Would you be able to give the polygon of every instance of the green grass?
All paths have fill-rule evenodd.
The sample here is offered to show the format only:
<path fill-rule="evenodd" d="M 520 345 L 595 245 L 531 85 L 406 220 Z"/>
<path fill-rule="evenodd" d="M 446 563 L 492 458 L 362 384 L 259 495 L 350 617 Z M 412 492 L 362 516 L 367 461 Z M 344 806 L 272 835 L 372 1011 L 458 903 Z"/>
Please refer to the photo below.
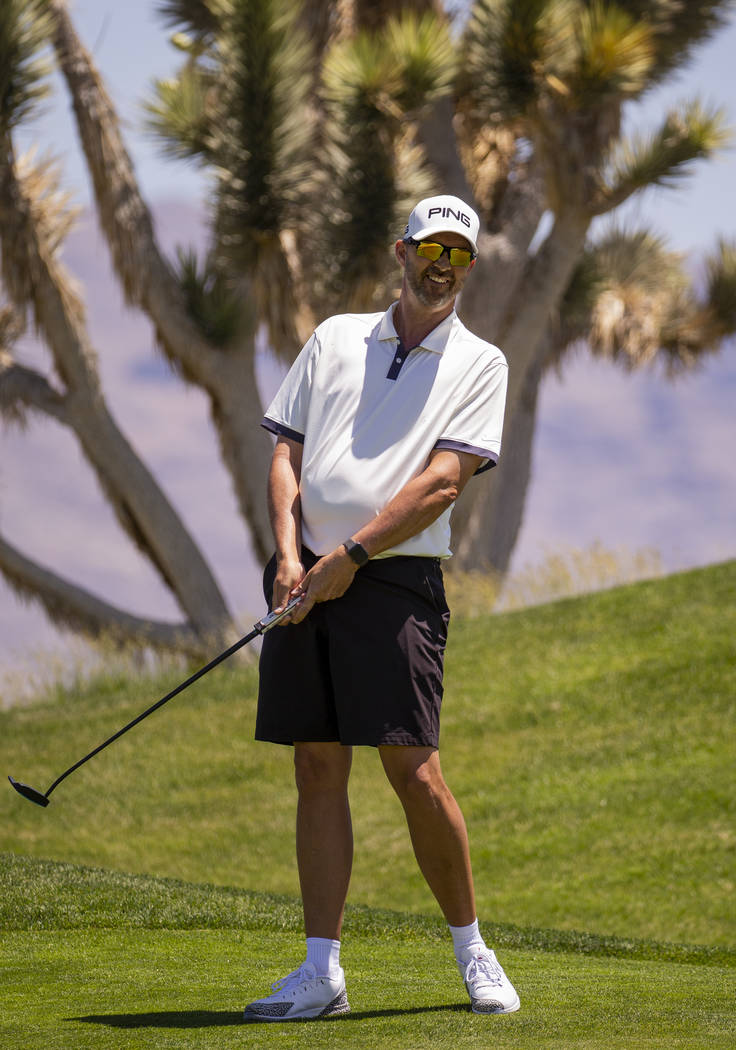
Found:
<path fill-rule="evenodd" d="M 712 944 L 736 944 L 736 918 L 732 904 L 736 866 L 736 796 L 732 788 L 736 756 L 736 561 L 723 565 L 526 610 L 452 624 L 448 651 L 442 746 L 443 767 L 468 821 L 480 911 L 485 918 L 528 926 L 591 930 L 601 934 Z M 61 784 L 45 811 L 23 801 L 9 789 L 0 793 L 0 850 L 103 867 L 295 895 L 298 891 L 293 862 L 293 793 L 290 749 L 252 742 L 256 681 L 254 668 L 216 670 Z M 0 712 L 0 770 L 43 790 L 67 766 L 172 687 L 171 675 L 156 679 L 102 678 L 76 693 L 61 692 L 44 703 Z M 376 754 L 368 748 L 356 754 L 351 796 L 357 842 L 351 901 L 431 914 L 436 908 L 416 868 L 400 807 L 385 781 Z"/>
<path fill-rule="evenodd" d="M 299 906 L 295 899 L 5 856 L 0 856 L 0 873 L 5 891 L 0 909 L 4 933 L 0 977 L 0 1039 L 5 1050 L 144 1048 L 308 1046 L 409 1050 L 478 1047 L 611 1048 L 731 1048 L 734 1034 L 733 996 L 736 989 L 736 950 L 708 949 L 508 927 L 494 930 L 497 948 L 522 997 L 522 1011 L 509 1017 L 478 1018 L 469 1012 L 442 922 L 423 916 L 353 906 L 346 915 L 343 961 L 349 975 L 350 1016 L 318 1025 L 301 1024 L 271 1027 L 242 1024 L 243 1003 L 267 990 L 269 979 L 292 968 L 301 950 Z"/>
<path fill-rule="evenodd" d="M 267 1040 L 286 1046 L 451 1047 L 492 1044 L 499 1047 L 733 1047 L 734 995 L 736 804 L 732 785 L 736 754 L 736 561 L 719 566 L 525 610 L 453 623 L 448 651 L 442 746 L 443 767 L 468 821 L 482 924 L 522 994 L 523 1010 L 514 1017 L 485 1019 L 469 1015 L 436 907 L 417 871 L 400 808 L 371 749 L 357 752 L 351 789 L 357 856 L 343 950 L 350 977 L 351 1017 L 320 1026 L 269 1027 Z M 302 951 L 294 858 L 291 749 L 252 743 L 256 680 L 253 667 L 215 671 L 62 783 L 43 811 L 7 790 L 0 792 L 1 1047 L 13 1050 L 59 1047 L 263 1046 L 263 1030 L 238 1024 L 242 1004 L 297 962 Z M 0 769 L 44 791 L 61 771 L 176 684 L 169 675 L 136 679 L 110 673 L 75 691 L 60 690 L 39 703 L 0 712 Z"/>

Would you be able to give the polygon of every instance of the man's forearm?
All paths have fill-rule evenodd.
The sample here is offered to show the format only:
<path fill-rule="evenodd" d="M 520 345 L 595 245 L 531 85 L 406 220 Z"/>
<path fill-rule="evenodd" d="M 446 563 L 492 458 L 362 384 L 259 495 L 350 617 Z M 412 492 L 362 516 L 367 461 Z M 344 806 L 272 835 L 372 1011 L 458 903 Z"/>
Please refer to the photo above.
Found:
<path fill-rule="evenodd" d="M 476 457 L 452 452 L 439 452 L 424 471 L 405 485 L 375 518 L 353 534 L 352 538 L 362 545 L 371 557 L 397 546 L 421 532 L 435 521 L 456 499 L 479 462 Z"/>
<path fill-rule="evenodd" d="M 406 541 L 432 524 L 454 501 L 455 497 L 449 489 L 443 487 L 435 488 L 423 475 L 409 482 L 372 521 L 353 534 L 352 538 L 362 545 L 371 558 Z"/>
<path fill-rule="evenodd" d="M 353 534 L 353 538 L 363 546 L 371 557 L 400 543 L 420 532 L 440 516 L 446 508 L 452 504 L 479 463 L 479 458 L 468 454 L 443 450 L 433 455 L 427 468 L 417 477 L 408 482 L 375 518 Z M 316 602 L 322 602 L 341 597 L 352 583 L 357 567 L 342 545 L 319 560 L 292 591 L 304 595 L 303 601 L 291 618 L 296 624 L 304 619 Z"/>
<path fill-rule="evenodd" d="M 299 560 L 301 556 L 301 515 L 299 491 L 301 464 L 301 447 L 292 442 L 280 439 L 275 448 L 269 473 L 267 493 L 269 514 L 276 550 L 277 560 Z"/>

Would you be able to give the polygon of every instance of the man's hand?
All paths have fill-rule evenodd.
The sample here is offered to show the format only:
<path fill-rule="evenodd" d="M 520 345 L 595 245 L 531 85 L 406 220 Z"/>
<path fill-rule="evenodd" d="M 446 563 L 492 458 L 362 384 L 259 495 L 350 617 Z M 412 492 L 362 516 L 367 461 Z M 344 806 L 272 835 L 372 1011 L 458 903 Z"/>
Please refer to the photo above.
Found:
<path fill-rule="evenodd" d="M 297 559 L 282 559 L 277 562 L 277 569 L 273 587 L 272 600 L 272 612 L 279 612 L 285 606 L 295 590 L 305 577 L 304 565 Z M 281 620 L 278 626 L 283 626 L 293 621 L 293 613 Z"/>
<path fill-rule="evenodd" d="M 316 603 L 328 601 L 341 597 L 347 590 L 354 578 L 357 567 L 342 545 L 319 561 L 290 592 L 290 596 L 304 595 L 302 602 L 289 618 L 290 622 L 299 623 L 305 618 Z"/>

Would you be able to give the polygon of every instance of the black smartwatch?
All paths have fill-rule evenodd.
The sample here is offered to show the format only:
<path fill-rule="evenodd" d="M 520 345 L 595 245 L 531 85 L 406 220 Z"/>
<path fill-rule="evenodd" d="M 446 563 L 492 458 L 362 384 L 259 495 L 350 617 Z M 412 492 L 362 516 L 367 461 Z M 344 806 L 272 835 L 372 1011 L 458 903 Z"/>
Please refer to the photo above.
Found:
<path fill-rule="evenodd" d="M 349 556 L 358 567 L 365 565 L 369 560 L 369 556 L 367 552 L 361 544 L 349 538 L 342 544 Z"/>

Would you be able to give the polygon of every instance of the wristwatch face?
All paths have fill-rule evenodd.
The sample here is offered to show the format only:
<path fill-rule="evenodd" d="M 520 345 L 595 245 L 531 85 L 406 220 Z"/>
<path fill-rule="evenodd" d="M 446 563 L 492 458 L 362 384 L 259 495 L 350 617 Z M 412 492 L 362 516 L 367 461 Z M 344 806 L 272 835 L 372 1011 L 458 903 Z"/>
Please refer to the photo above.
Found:
<path fill-rule="evenodd" d="M 348 554 L 358 567 L 364 565 L 369 559 L 369 557 L 362 545 L 351 540 L 346 540 L 344 546 Z"/>

